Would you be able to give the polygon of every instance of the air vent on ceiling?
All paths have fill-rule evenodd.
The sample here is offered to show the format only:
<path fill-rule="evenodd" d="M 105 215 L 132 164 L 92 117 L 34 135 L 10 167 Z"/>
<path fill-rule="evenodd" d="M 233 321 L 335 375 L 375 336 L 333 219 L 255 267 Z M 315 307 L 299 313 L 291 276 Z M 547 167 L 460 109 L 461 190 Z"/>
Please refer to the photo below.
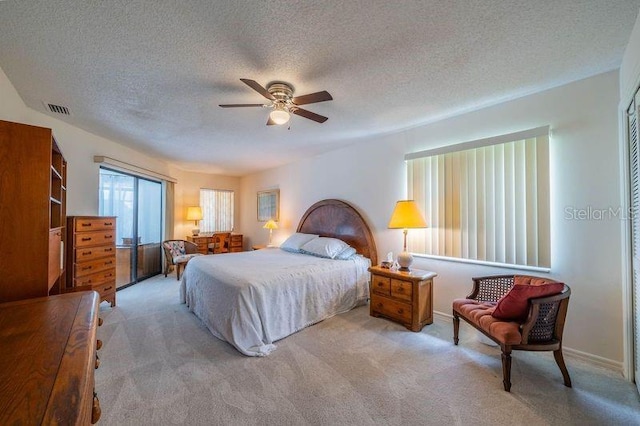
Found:
<path fill-rule="evenodd" d="M 65 115 L 70 115 L 70 112 L 68 108 L 64 106 L 57 105 L 49 103 L 45 103 L 46 106 L 49 111 L 55 113 Z"/>

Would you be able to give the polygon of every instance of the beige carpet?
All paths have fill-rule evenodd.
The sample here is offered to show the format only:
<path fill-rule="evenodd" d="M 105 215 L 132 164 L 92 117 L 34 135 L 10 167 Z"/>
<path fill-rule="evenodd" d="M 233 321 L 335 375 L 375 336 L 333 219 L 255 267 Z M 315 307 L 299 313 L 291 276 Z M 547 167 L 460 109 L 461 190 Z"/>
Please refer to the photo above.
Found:
<path fill-rule="evenodd" d="M 438 319 L 419 333 L 410 332 L 395 323 L 368 316 L 368 306 L 358 308 L 315 325 L 280 341 L 275 352 L 264 358 L 245 357 L 228 344 L 213 337 L 197 318 L 178 302 L 179 284 L 173 275 L 166 278 L 160 275 L 117 293 L 117 306 L 113 309 L 103 302 L 100 315 L 105 321 L 98 334 L 105 344 L 99 352 L 102 364 L 96 372 L 96 388 L 102 407 L 101 425 L 350 425 L 386 424 L 393 425 L 505 424 L 514 425 L 569 425 L 640 424 L 640 403 L 634 385 L 625 381 L 619 374 L 565 356 L 574 387 L 566 388 L 552 356 L 546 353 L 516 352 L 513 357 L 511 394 L 503 391 L 499 349 L 479 343 L 473 330 L 462 327 L 460 347 L 452 344 L 452 323 Z"/>

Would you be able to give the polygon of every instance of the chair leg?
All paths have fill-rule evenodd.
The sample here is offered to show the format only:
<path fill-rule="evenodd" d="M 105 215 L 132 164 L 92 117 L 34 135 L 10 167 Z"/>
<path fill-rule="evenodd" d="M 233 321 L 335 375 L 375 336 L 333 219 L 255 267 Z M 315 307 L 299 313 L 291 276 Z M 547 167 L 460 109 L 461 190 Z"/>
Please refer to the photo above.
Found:
<path fill-rule="evenodd" d="M 504 391 L 510 392 L 511 382 L 510 383 L 511 365 L 511 348 L 503 346 L 502 349 L 502 357 L 503 379 Z"/>
<path fill-rule="evenodd" d="M 453 323 L 454 335 L 453 337 L 455 346 L 456 345 L 458 345 L 459 341 L 459 330 L 460 320 L 458 315 L 454 312 L 453 313 Z"/>
<path fill-rule="evenodd" d="M 182 265 L 179 263 L 177 264 L 176 265 L 176 272 L 177 280 L 180 280 L 180 274 Z"/>
<path fill-rule="evenodd" d="M 555 360 L 562 373 L 564 381 L 564 385 L 567 387 L 572 387 L 571 380 L 563 358 L 563 356 L 561 348 L 553 352 Z"/>

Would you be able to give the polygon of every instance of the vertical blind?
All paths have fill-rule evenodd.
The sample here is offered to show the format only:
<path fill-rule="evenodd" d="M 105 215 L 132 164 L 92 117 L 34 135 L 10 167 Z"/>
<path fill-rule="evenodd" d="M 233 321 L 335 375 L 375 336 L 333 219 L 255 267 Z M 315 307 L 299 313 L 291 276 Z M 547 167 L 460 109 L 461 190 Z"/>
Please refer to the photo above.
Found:
<path fill-rule="evenodd" d="M 200 204 L 203 214 L 203 218 L 200 223 L 200 228 L 202 232 L 215 232 L 232 231 L 234 227 L 234 191 L 228 190 L 200 189 Z"/>
<path fill-rule="evenodd" d="M 408 250 L 415 253 L 498 263 L 550 268 L 549 159 L 548 127 L 530 131 L 467 143 L 447 148 L 408 155 L 407 167 L 409 197 L 415 200 L 422 209 L 429 228 L 411 231 Z"/>

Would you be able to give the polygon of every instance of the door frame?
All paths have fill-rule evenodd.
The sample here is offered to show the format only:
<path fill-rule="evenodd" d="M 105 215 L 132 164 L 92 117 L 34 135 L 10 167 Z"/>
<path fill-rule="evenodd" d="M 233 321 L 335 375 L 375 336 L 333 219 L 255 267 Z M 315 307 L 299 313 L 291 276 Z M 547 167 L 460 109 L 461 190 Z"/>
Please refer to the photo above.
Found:
<path fill-rule="evenodd" d="M 629 381 L 636 382 L 636 386 L 640 389 L 640 384 L 635 376 L 635 361 L 636 355 L 635 351 L 634 320 L 633 261 L 633 254 L 631 234 L 632 230 L 631 217 L 624 216 L 625 220 L 621 220 L 622 269 L 621 274 L 622 282 L 623 358 L 622 371 L 623 377 Z M 624 214 L 631 212 L 631 197 L 630 178 L 631 180 L 628 122 L 627 112 L 640 87 L 633 93 L 628 95 L 625 99 L 621 99 L 619 106 L 619 150 L 621 183 L 620 188 L 621 192 L 620 196 Z"/>
<path fill-rule="evenodd" d="M 138 200 L 139 184 L 139 178 L 160 185 L 160 201 L 159 205 L 160 213 L 160 250 L 159 254 L 160 266 L 159 274 L 162 273 L 164 258 L 161 245 L 165 237 L 165 215 L 164 211 L 166 195 L 165 190 L 165 186 L 162 180 L 130 171 L 117 167 L 113 167 L 109 165 L 99 165 L 99 174 L 102 169 L 128 176 L 134 178 L 134 190 L 133 211 L 134 219 L 132 223 L 132 230 L 134 235 L 132 237 L 131 262 L 130 266 L 132 273 L 137 277 L 128 283 L 116 288 L 116 291 L 129 287 L 156 275 L 145 276 L 141 279 L 137 276 L 138 256 L 138 224 L 139 220 L 138 216 L 139 198 Z M 97 201 L 100 205 L 100 194 Z"/>

